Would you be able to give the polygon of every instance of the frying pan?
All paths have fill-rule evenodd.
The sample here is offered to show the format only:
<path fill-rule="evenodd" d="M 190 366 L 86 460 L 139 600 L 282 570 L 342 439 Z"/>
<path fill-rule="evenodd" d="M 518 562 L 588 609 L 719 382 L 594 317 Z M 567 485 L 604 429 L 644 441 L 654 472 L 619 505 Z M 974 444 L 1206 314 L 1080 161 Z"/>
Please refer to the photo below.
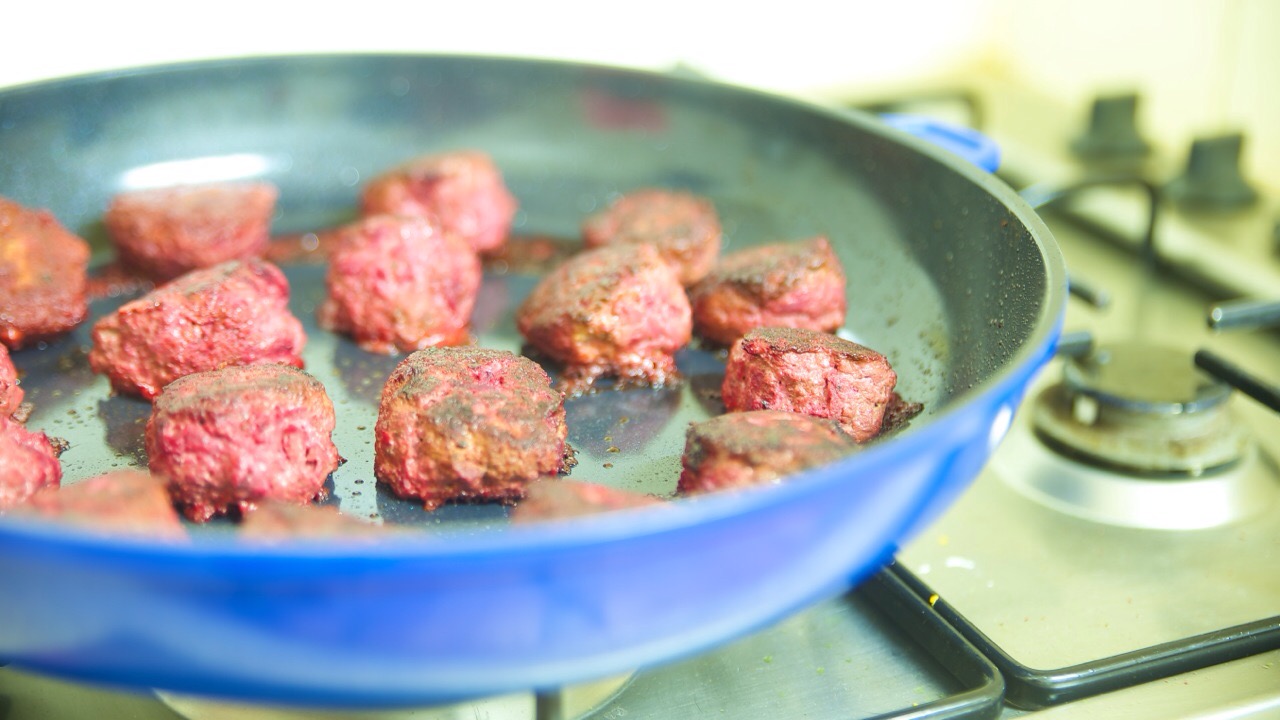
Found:
<path fill-rule="evenodd" d="M 348 461 L 332 478 L 331 499 L 346 512 L 415 527 L 374 544 L 336 541 L 253 546 L 215 522 L 181 546 L 102 536 L 52 523 L 0 518 L 0 657 L 37 671 L 108 684 L 303 705 L 378 706 L 437 702 L 586 680 L 673 659 L 721 643 L 844 590 L 876 568 L 965 488 L 1003 434 L 1031 376 L 1049 357 L 1060 330 L 1066 287 L 1062 259 L 1046 227 L 1004 184 L 965 162 L 874 120 L 703 81 L 574 64 L 464 56 L 301 56 L 209 62 L 87 76 L 0 92 L 0 193 L 28 205 L 49 208 L 71 229 L 101 242 L 100 214 L 111 195 L 126 187 L 261 177 L 282 188 L 276 232 L 302 232 L 350 219 L 362 180 L 415 154 L 476 147 L 492 154 L 521 205 L 514 232 L 573 238 L 584 215 L 637 186 L 680 187 L 709 196 L 723 215 L 727 251 L 769 241 L 828 234 L 847 271 L 849 310 L 845 334 L 886 354 L 898 370 L 900 393 L 926 406 L 910 427 L 847 458 L 776 485 L 565 522 L 509 526 L 502 506 L 450 506 L 433 513 L 386 495 L 373 481 L 371 440 L 377 390 L 394 363 L 308 325 L 307 368 L 325 383 L 340 413 L 335 440 Z M 687 381 L 680 388 L 605 391 L 568 402 L 569 434 L 581 461 L 569 477 L 649 492 L 673 492 L 687 423 L 715 413 L 722 359 L 693 347 L 677 357 Z M 51 345 L 14 354 L 36 412 L 29 423 L 71 442 L 63 460 L 67 483 L 116 467 L 146 463 L 138 440 L 147 405 L 115 396 L 84 367 L 87 326 Z M 511 313 L 537 277 L 513 265 L 488 272 L 473 327 L 481 345 L 519 350 Z M 294 313 L 309 323 L 323 292 L 322 266 L 288 266 Z M 121 300 L 95 302 L 95 317 Z"/>

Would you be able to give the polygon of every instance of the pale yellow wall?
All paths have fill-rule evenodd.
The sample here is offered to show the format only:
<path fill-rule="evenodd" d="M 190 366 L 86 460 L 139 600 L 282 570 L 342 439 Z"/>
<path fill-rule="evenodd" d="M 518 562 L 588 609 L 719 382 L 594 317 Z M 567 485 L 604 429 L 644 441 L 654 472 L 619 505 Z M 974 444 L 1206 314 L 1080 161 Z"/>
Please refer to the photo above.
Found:
<path fill-rule="evenodd" d="M 1247 174 L 1280 193 L 1280 1 L 1264 0 L 1040 0 L 1035 2 L 996 0 L 988 44 L 992 56 L 1009 72 L 1068 101 L 1070 107 L 1081 107 L 1097 90 L 1134 88 L 1143 93 L 1143 128 L 1167 150 L 1181 157 L 1193 136 L 1239 129 L 1246 130 L 1245 166 Z"/>

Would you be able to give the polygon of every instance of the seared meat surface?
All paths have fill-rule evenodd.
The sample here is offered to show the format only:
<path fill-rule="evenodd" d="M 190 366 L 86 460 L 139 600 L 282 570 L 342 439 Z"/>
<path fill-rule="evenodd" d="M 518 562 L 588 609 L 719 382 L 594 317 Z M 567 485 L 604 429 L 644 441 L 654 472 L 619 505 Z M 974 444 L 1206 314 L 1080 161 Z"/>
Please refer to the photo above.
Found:
<path fill-rule="evenodd" d="M 841 458 L 855 449 L 857 445 L 832 420 L 772 409 L 730 413 L 692 424 L 687 433 L 678 490 L 683 494 L 695 494 L 776 482 L 788 475 Z"/>
<path fill-rule="evenodd" d="M 153 399 L 169 383 L 185 375 L 233 365 L 281 363 L 302 367 L 300 354 L 306 339 L 302 326 L 287 308 L 289 285 L 278 268 L 262 260 L 232 261 L 186 274 L 125 305 L 95 323 L 89 362 L 93 371 L 106 375 L 117 392 Z"/>
<path fill-rule="evenodd" d="M 50 518 L 110 534 L 173 540 L 184 540 L 187 535 L 171 502 L 162 479 L 143 472 L 125 470 L 106 474 L 61 487 L 48 487 L 39 491 L 14 513 Z"/>
<path fill-rule="evenodd" d="M 87 243 L 67 230 L 47 211 L 28 208 L 0 196 L 0 342 L 13 350 L 65 332 L 80 324 L 87 317 L 86 273 L 90 252 Z"/>
<path fill-rule="evenodd" d="M 468 327 L 481 281 L 481 264 L 469 244 L 430 218 L 377 215 L 346 226 L 338 232 L 340 239 L 330 259 L 326 280 L 327 297 L 317 313 L 321 327 L 351 335 L 365 349 L 375 352 L 411 351 L 432 346 L 462 344 L 468 339 Z"/>
<path fill-rule="evenodd" d="M 793 328 L 759 328 L 748 333 L 734 344 L 730 352 L 722 389 L 724 404 L 731 411 L 775 409 L 834 419 L 855 441 L 864 442 L 879 434 L 896 382 L 896 374 L 885 357 L 878 352 L 836 336 L 812 330 Z"/>
<path fill-rule="evenodd" d="M 384 214 L 434 217 L 445 230 L 462 238 L 477 252 L 493 251 L 505 243 L 517 206 L 516 200 L 506 187 L 500 171 L 487 154 L 477 151 L 456 151 L 419 157 L 375 177 L 365 186 L 361 198 L 362 213 L 366 215 Z"/>
<path fill-rule="evenodd" d="M 19 384 L 17 371 L 12 361 L 6 346 L 0 343 L 0 416 L 9 417 L 18 410 L 24 396 L 24 392 Z"/>
<path fill-rule="evenodd" d="M 266 542 L 275 542 L 300 539 L 315 540 L 347 539 L 356 538 L 370 540 L 394 531 L 382 526 L 340 513 L 337 507 L 329 505 L 303 505 L 275 500 L 264 500 L 245 515 L 240 525 L 240 535 L 247 540 Z"/>
<path fill-rule="evenodd" d="M 261 256 L 267 248 L 278 191 L 273 185 L 261 182 L 186 185 L 130 191 L 116 195 L 107 208 L 103 220 L 121 261 L 127 266 L 156 281 L 167 281 L 192 270 L 212 266 L 226 261 Z"/>
<path fill-rule="evenodd" d="M 687 192 L 662 189 L 648 188 L 634 191 L 621 196 L 608 207 L 588 217 L 582 225 L 583 240 L 589 248 L 617 244 L 648 244 L 654 246 L 668 263 L 673 265 L 682 284 L 687 286 L 697 282 L 709 272 L 715 261 L 721 245 L 721 224 L 715 208 L 709 200 Z"/>
<path fill-rule="evenodd" d="M 527 495 L 511 512 L 510 519 L 516 523 L 525 523 L 585 516 L 616 510 L 649 506 L 664 502 L 653 496 L 592 483 L 546 478 L 536 481 L 529 485 Z"/>
<path fill-rule="evenodd" d="M 506 351 L 469 347 L 423 349 L 410 355 L 397 366 L 384 386 L 375 431 L 375 476 L 400 496 L 419 499 L 428 510 L 452 501 L 481 502 L 488 501 L 512 502 L 524 496 L 526 484 L 541 476 L 557 474 L 565 463 L 567 430 L 562 395 L 551 387 L 549 376 L 533 361 Z"/>
<path fill-rule="evenodd" d="M 325 480 L 338 465 L 339 457 L 331 436 L 335 426 L 334 408 L 320 381 L 288 365 L 258 364 L 246 366 L 233 366 L 187 375 L 169 384 L 156 399 L 144 434 L 151 471 L 168 479 L 171 494 L 190 520 L 201 522 L 234 508 L 244 511 L 269 498 L 303 504 L 322 494 Z"/>
<path fill-rule="evenodd" d="M 671 268 L 651 246 L 621 244 L 582 253 L 561 264 L 542 279 L 517 311 L 517 328 L 533 347 L 563 365 L 563 387 L 568 395 L 585 391 L 601 376 L 614 376 L 627 384 L 660 385 L 677 377 L 673 354 L 689 342 L 691 335 L 690 311 L 686 294 Z"/>
<path fill-rule="evenodd" d="M 55 487 L 59 485 L 62 473 L 57 451 L 43 432 L 29 430 L 4 413 L 0 418 L 0 513 L 21 504 L 43 487 Z"/>
<path fill-rule="evenodd" d="M 695 334 L 715 344 L 728 346 L 752 329 L 759 327 L 794 327 L 833 332 L 843 324 L 846 311 L 846 278 L 842 267 L 825 236 L 806 240 L 772 244 L 748 249 L 727 255 L 689 292 Z"/>

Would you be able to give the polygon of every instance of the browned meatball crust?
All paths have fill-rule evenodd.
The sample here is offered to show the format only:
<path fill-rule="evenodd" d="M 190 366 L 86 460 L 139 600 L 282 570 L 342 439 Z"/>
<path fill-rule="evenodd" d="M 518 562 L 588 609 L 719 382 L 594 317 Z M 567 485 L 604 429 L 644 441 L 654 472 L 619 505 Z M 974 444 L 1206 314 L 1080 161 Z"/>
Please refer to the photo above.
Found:
<path fill-rule="evenodd" d="M 469 340 L 468 328 L 482 277 L 480 260 L 467 242 L 440 227 L 439 222 L 430 218 L 376 215 L 348 225 L 338 231 L 340 238 L 330 260 L 326 279 L 327 297 L 317 313 L 321 327 L 351 335 L 365 349 L 375 352 L 411 351 L 431 346 L 460 344 Z"/>
<path fill-rule="evenodd" d="M 565 461 L 567 432 L 562 395 L 551 387 L 549 376 L 533 361 L 506 351 L 469 347 L 423 349 L 410 355 L 397 366 L 384 386 L 375 431 L 375 476 L 402 497 L 420 499 L 428 510 L 452 501 L 482 502 L 487 501 L 513 502 L 524 495 L 526 485 L 535 478 L 560 472 Z"/>
<path fill-rule="evenodd" d="M 16 512 L 22 514 L 50 518 L 110 534 L 184 541 L 187 535 L 165 489 L 163 479 L 132 470 L 109 473 L 58 488 L 50 487 L 41 490 Z"/>
<path fill-rule="evenodd" d="M 87 317 L 86 274 L 90 252 L 87 243 L 67 230 L 47 211 L 28 208 L 0 196 L 0 343 L 16 349 L 65 332 L 80 324 Z"/>
<path fill-rule="evenodd" d="M 729 355 L 722 390 L 725 407 L 732 411 L 771 409 L 795 412 L 834 419 L 845 432 L 859 442 L 870 440 L 880 432 L 896 381 L 896 374 L 885 357 L 876 351 L 832 335 L 812 330 L 793 328 L 759 328 L 748 333 L 734 344 Z"/>
<path fill-rule="evenodd" d="M 660 385 L 678 377 L 673 354 L 688 343 L 691 337 L 691 320 L 687 297 L 673 271 L 651 246 L 643 245 L 618 245 L 581 253 L 554 269 L 534 289 L 517 311 L 517 328 L 533 347 L 563 365 L 564 390 L 570 394 L 586 391 L 597 378 L 611 375 L 629 384 Z"/>
<path fill-rule="evenodd" d="M 230 260 L 262 256 L 267 247 L 278 190 L 271 184 L 259 182 L 187 185 L 130 191 L 116 195 L 107 207 L 103 221 L 123 263 L 154 280 L 166 281 L 195 269 L 208 267 Z"/>
<path fill-rule="evenodd" d="M 7 415 L 0 415 L 0 513 L 21 504 L 43 487 L 55 487 L 59 485 L 62 473 L 57 451 L 43 432 L 29 430 Z"/>
<path fill-rule="evenodd" d="M 89 364 L 94 371 L 106 375 L 117 392 L 153 398 L 169 383 L 185 375 L 228 366 L 261 363 L 282 363 L 302 367 L 301 352 L 306 339 L 301 323 L 288 310 L 289 283 L 277 267 L 256 259 L 230 262 L 188 273 L 125 305 L 94 324 Z"/>
<path fill-rule="evenodd" d="M 335 426 L 335 410 L 322 384 L 310 375 L 289 366 L 274 364 L 242 365 L 187 375 L 168 385 L 155 400 L 145 434 L 150 470 L 168 479 L 171 494 L 190 520 L 201 522 L 235 507 L 243 512 L 265 498 L 304 504 L 322 494 L 325 480 L 340 462 L 331 435 Z"/>
<path fill-rule="evenodd" d="M 832 420 L 773 409 L 731 413 L 691 424 L 687 434 L 678 489 L 682 494 L 695 494 L 776 482 L 788 475 L 841 458 L 855 449 L 857 445 Z"/>
<path fill-rule="evenodd" d="M 516 200 L 505 185 L 500 171 L 488 155 L 479 151 L 467 150 L 423 156 L 373 178 L 365 187 L 361 199 L 362 213 L 366 215 L 383 214 L 434 217 L 446 231 L 463 239 L 477 252 L 493 251 L 504 244 L 517 208 Z"/>
<path fill-rule="evenodd" d="M 695 334 L 715 344 L 728 346 L 752 329 L 759 327 L 796 327 L 831 333 L 843 325 L 846 311 L 846 278 L 842 267 L 825 236 L 806 240 L 765 245 L 725 255 L 707 276 L 689 291 Z"/>
<path fill-rule="evenodd" d="M 0 416 L 9 417 L 17 411 L 23 400 L 24 392 L 19 384 L 17 371 L 12 361 L 6 346 L 0 343 Z"/>
<path fill-rule="evenodd" d="M 513 523 L 522 523 L 579 517 L 617 510 L 652 506 L 664 502 L 657 497 L 593 483 L 545 478 L 536 481 L 529 485 L 527 495 L 511 512 L 510 517 Z"/>
<path fill-rule="evenodd" d="M 607 208 L 592 215 L 582 225 L 583 240 L 589 248 L 615 244 L 649 244 L 654 246 L 666 261 L 673 265 L 682 284 L 688 286 L 702 279 L 712 268 L 720 248 L 722 231 L 718 215 L 711 201 L 688 192 L 651 188 L 634 191 L 621 196 Z"/>

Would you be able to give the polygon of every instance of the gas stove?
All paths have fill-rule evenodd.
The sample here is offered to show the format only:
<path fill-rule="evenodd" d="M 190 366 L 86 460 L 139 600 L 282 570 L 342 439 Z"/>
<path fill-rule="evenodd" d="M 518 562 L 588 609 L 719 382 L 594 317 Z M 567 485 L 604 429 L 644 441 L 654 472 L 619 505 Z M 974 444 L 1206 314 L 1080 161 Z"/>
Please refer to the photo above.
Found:
<path fill-rule="evenodd" d="M 1246 183 L 1232 163 L 1240 137 L 1209 138 L 1188 152 L 1192 173 L 1177 159 L 1150 153 L 1141 135 L 1138 98 L 1121 94 L 1076 112 L 1017 88 L 982 78 L 889 99 L 840 97 L 841 103 L 957 116 L 994 136 L 1004 151 L 1003 177 L 1041 209 L 1067 259 L 1074 290 L 1062 353 L 1040 376 L 991 464 L 952 508 L 899 552 L 894 563 L 856 590 L 718 650 L 598 685 L 499 698 L 463 706 L 331 717 L 422 718 L 618 718 L 1099 717 L 1234 717 L 1280 713 L 1280 420 L 1273 408 L 1280 375 L 1280 334 L 1250 325 L 1274 320 L 1275 306 L 1235 301 L 1280 301 L 1280 199 Z M 325 717 L 321 714 L 220 705 L 189 698 L 126 694 L 38 677 L 0 668 L 0 717 L 11 719 L 75 717 L 153 719 Z"/>

